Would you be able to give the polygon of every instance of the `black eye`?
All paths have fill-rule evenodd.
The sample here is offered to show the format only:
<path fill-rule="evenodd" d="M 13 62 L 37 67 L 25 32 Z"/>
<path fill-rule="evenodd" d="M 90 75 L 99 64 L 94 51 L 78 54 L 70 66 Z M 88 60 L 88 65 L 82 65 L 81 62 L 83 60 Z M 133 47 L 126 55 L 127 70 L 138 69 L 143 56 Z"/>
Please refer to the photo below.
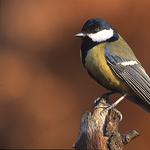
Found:
<path fill-rule="evenodd" d="M 99 30 L 99 28 L 95 28 L 93 31 L 93 33 L 97 33 Z"/>

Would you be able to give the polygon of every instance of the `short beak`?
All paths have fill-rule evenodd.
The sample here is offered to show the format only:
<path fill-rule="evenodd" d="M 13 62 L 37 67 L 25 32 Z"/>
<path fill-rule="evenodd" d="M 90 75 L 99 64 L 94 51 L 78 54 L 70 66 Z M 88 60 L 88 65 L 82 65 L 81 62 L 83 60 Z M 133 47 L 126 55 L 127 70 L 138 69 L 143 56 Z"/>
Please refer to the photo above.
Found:
<path fill-rule="evenodd" d="M 77 33 L 73 36 L 80 37 L 85 37 L 85 34 L 83 32 L 79 32 Z"/>

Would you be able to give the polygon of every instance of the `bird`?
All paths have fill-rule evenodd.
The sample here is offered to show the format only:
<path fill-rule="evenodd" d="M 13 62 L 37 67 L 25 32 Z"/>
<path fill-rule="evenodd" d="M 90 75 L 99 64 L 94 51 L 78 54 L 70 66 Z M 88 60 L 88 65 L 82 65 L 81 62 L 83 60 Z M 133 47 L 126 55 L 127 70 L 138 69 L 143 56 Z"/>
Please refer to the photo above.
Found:
<path fill-rule="evenodd" d="M 108 90 L 110 90 L 110 92 L 103 94 L 95 100 L 95 102 L 103 97 L 107 97 L 112 94 L 116 93 L 120 93 L 122 96 L 115 102 L 109 105 L 104 111 L 113 108 L 121 101 L 125 98 L 138 105 L 145 110 L 150 113 L 150 79 L 145 70 L 140 63 L 136 57 L 132 50 L 122 37 L 118 33 L 113 26 L 111 26 L 108 22 L 103 19 L 99 18 L 94 18 L 88 20 L 83 26 L 81 31 L 75 34 L 76 37 L 81 37 L 82 41 L 80 52 L 80 55 L 83 66 L 90 77 L 91 77 L 99 84 L 104 87 Z"/>

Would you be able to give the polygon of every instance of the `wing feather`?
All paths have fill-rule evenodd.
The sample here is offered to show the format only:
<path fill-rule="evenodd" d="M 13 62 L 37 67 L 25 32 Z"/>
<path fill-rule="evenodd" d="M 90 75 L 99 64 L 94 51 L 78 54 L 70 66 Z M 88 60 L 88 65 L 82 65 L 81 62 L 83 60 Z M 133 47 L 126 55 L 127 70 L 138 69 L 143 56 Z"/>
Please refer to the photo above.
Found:
<path fill-rule="evenodd" d="M 146 73 L 144 69 L 139 62 L 136 61 L 136 63 L 130 65 L 130 63 L 129 63 L 126 65 L 122 64 L 125 62 L 129 62 L 134 60 L 128 60 L 124 58 L 122 58 L 116 55 L 110 51 L 108 47 L 105 47 L 105 58 L 108 64 L 113 71 L 121 78 L 126 81 L 126 82 L 133 90 L 137 95 L 143 99 L 146 104 L 150 105 L 150 79 L 148 75 Z"/>

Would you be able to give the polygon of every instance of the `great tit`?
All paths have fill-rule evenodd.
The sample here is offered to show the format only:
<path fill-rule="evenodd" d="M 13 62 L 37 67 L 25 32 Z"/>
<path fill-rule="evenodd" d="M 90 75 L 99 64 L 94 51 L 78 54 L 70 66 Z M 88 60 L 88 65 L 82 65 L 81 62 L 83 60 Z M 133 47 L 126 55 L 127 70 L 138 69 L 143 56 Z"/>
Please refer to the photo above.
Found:
<path fill-rule="evenodd" d="M 82 42 L 81 46 L 80 55 L 83 65 L 89 75 L 98 83 L 107 89 L 112 91 L 103 95 L 107 96 L 114 93 L 120 93 L 123 95 L 117 101 L 107 108 L 107 110 L 112 108 L 116 106 L 122 99 L 126 97 L 129 100 L 138 105 L 148 112 L 150 113 L 150 79 L 132 51 L 131 49 L 121 36 L 117 32 L 109 23 L 104 20 L 100 18 L 95 18 L 87 21 L 84 25 L 81 32 L 74 35 L 82 38 Z"/>

